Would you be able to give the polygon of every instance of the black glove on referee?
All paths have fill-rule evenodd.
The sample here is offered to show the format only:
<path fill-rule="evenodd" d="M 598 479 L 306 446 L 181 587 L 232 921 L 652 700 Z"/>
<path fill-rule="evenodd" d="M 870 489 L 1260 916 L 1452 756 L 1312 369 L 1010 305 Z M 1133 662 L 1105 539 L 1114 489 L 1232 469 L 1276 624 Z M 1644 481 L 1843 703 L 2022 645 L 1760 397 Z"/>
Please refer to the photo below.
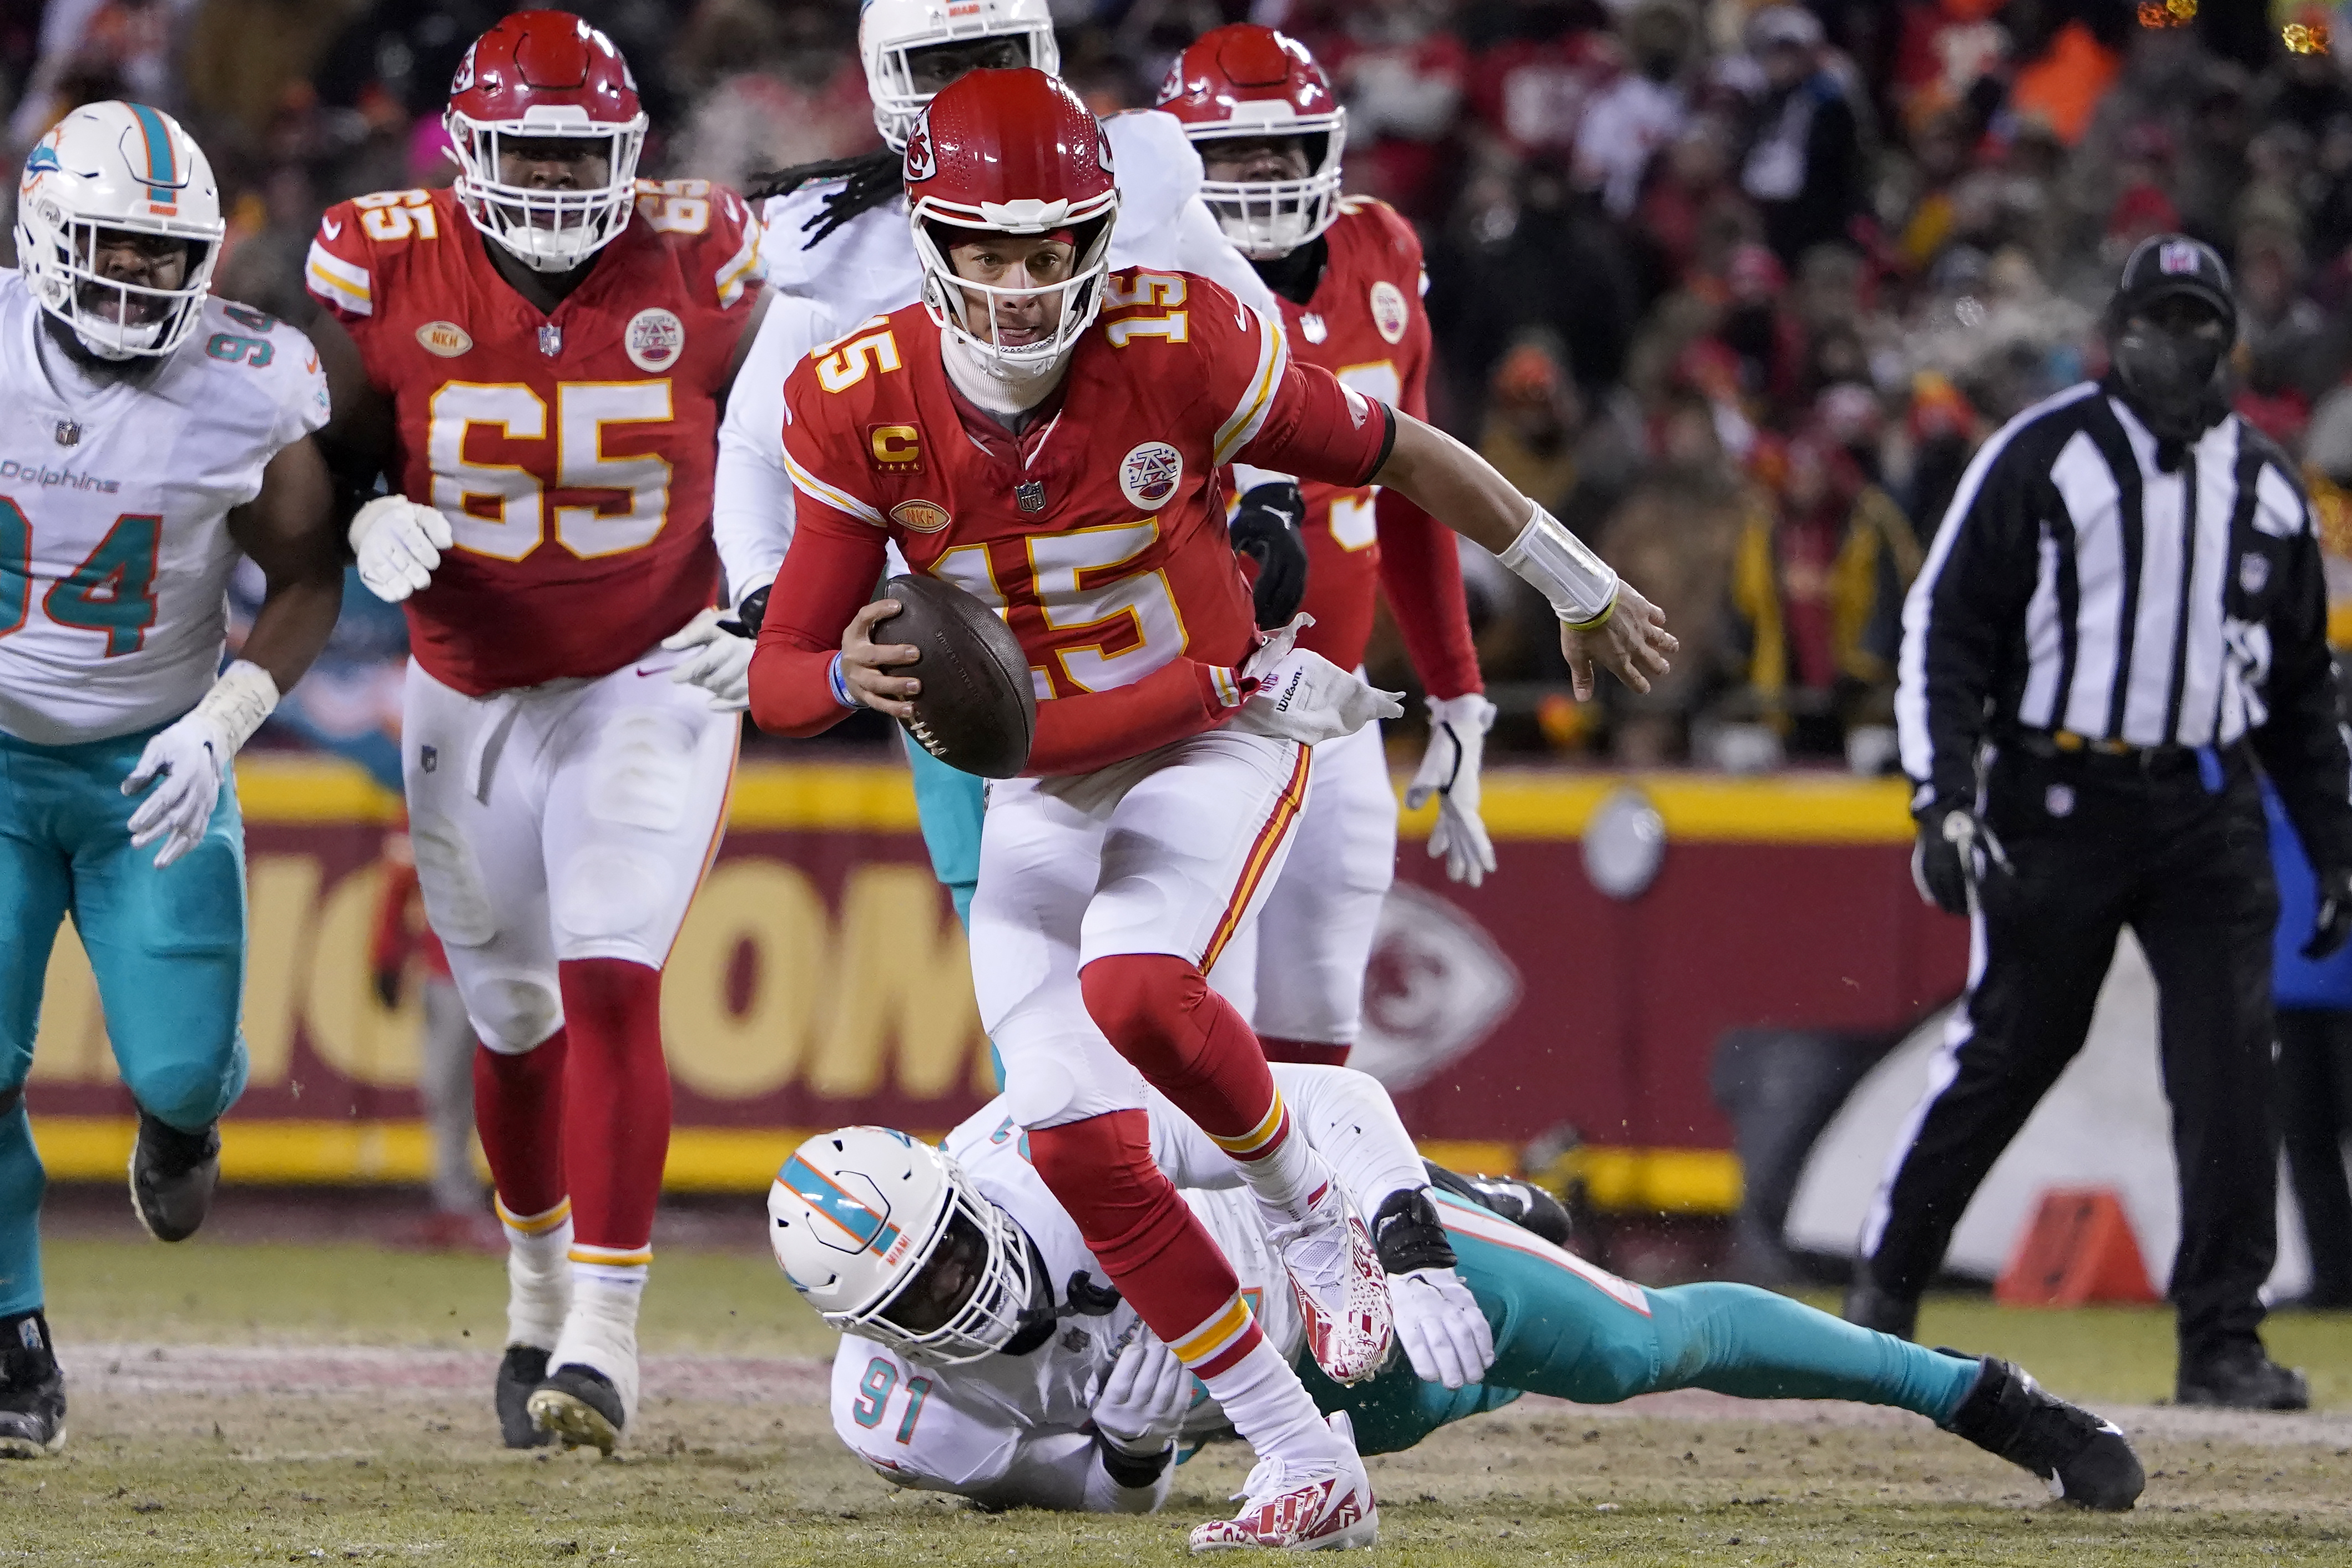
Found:
<path fill-rule="evenodd" d="M 2316 961 L 2336 953 L 2352 935 L 2352 867 L 2340 867 L 2316 872 L 2317 904 L 2310 935 L 2300 949 L 2301 956 Z"/>
<path fill-rule="evenodd" d="M 1917 817 L 1918 833 L 1912 859 L 1913 881 L 1923 900 L 1950 915 L 1969 914 L 1969 887 L 1997 873 L 2005 874 L 2011 870 L 2007 858 L 1990 829 L 1966 807 L 1931 807 Z M 2352 923 L 2352 909 L 2347 909 L 2347 921 Z"/>
<path fill-rule="evenodd" d="M 1287 624 L 1297 612 L 1306 591 L 1308 560 L 1300 529 L 1305 505 L 1297 485 L 1282 480 L 1258 485 L 1244 495 L 1229 528 L 1233 549 L 1255 560 L 1258 568 L 1254 591 L 1254 615 L 1260 630 L 1274 630 Z"/>

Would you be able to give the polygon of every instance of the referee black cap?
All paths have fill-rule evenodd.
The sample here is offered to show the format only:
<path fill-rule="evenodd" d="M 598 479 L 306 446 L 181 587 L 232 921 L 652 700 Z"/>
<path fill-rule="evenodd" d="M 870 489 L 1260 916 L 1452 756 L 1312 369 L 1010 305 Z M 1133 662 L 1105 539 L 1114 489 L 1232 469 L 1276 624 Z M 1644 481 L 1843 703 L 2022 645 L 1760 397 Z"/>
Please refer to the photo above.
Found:
<path fill-rule="evenodd" d="M 2212 247 L 2185 235 L 2170 234 L 2151 236 L 2137 246 L 2126 261 L 2111 310 L 2117 322 L 2166 298 L 2181 296 L 2198 298 L 2211 306 L 2234 333 L 2238 314 L 2231 279 L 2223 260 Z"/>

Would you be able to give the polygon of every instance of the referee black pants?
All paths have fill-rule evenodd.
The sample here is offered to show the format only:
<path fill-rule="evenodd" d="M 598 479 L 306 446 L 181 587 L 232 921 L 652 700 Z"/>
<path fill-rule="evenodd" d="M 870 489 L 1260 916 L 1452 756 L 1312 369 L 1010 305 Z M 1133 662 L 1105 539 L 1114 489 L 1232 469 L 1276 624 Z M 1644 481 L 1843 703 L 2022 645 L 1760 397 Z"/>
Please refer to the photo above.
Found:
<path fill-rule="evenodd" d="M 2257 1293 L 2274 1264 L 2277 1145 L 2272 1102 L 2271 939 L 2279 909 L 2257 787 L 2242 747 L 2200 762 L 2192 753 L 2147 759 L 2082 753 L 2044 756 L 2006 747 L 1987 776 L 1987 817 L 2014 871 L 1985 880 L 1972 935 L 1971 985 L 1921 1109 L 1916 1134 L 1874 1207 L 1863 1245 L 1876 1285 L 1915 1298 L 1937 1270 L 1954 1229 L 1981 1180 L 2084 1042 L 2121 929 L 2130 926 L 2145 952 L 2158 986 L 2159 1054 L 2181 1189 L 2181 1234 L 2170 1281 L 2181 1362 L 2189 1365 L 2253 1340 L 2264 1312 Z"/>

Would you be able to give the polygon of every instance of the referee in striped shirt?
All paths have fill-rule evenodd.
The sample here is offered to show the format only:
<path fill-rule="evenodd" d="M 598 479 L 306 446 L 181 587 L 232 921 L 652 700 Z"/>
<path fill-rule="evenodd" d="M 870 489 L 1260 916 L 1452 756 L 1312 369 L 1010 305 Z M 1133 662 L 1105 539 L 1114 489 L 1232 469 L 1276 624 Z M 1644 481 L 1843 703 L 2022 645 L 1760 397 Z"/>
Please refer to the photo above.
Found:
<path fill-rule="evenodd" d="M 1848 1318 L 1906 1337 L 1960 1216 L 1987 1172 L 2083 1043 L 2121 929 L 2132 928 L 2158 985 L 2160 1055 L 2181 1187 L 2181 1234 L 2172 1270 L 2181 1403 L 2287 1410 L 2308 1403 L 2304 1376 L 2270 1361 L 2258 1333 L 2275 1250 L 2271 939 L 2278 914 L 2255 769 L 2274 784 L 2318 873 L 2322 900 L 2306 952 L 2333 951 L 2352 931 L 2352 772 L 2325 633 L 2326 599 L 2311 512 L 2286 455 L 2229 412 L 2225 364 L 2238 319 L 2226 267 L 2207 246 L 2159 235 L 2133 251 L 2103 322 L 2112 370 L 2030 408 L 1990 438 L 1969 467 L 1906 604 L 1897 705 L 1902 761 L 1915 786 L 1915 878 L 1925 899 L 1972 920 L 1971 979 L 1901 1153 L 1867 1219 Z"/>

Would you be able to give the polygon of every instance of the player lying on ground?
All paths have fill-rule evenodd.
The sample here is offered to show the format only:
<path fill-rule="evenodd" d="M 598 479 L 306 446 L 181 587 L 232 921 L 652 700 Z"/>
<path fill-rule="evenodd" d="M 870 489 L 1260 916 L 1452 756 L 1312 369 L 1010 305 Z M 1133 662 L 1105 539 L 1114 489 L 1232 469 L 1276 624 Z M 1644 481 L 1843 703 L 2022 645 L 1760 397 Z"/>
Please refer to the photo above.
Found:
<path fill-rule="evenodd" d="M 421 892 L 476 1034 L 476 1118 L 510 1248 L 508 1346 L 493 1394 L 506 1445 L 619 1441 L 638 1404 L 635 1327 L 669 1131 L 670 1091 L 659 1027 L 660 973 L 721 830 L 740 725 L 666 674 L 713 621 L 717 567 L 708 520 L 719 413 L 761 310 L 756 226 L 738 196 L 699 182 L 639 183 L 634 173 L 647 125 L 627 65 L 604 35 L 562 11 L 510 15 L 475 42 L 457 71 L 446 121 L 461 170 L 453 189 L 368 194 L 326 212 L 306 265 L 323 349 L 362 371 L 361 429 L 341 457 L 356 483 L 388 482 L 350 529 L 362 580 L 382 598 L 405 603 L 412 636 L 403 729 L 404 782 Z"/>
<path fill-rule="evenodd" d="M 1404 413 L 1425 418 L 1431 343 L 1420 243 L 1410 225 L 1381 201 L 1339 195 L 1347 114 L 1304 45 L 1265 27 L 1238 23 L 1203 34 L 1178 58 L 1160 93 L 1160 110 L 1181 122 L 1204 164 L 1203 199 L 1274 295 L 1291 354 Z M 1396 489 L 1307 483 L 1293 502 L 1271 501 L 1252 477 L 1238 477 L 1237 534 L 1276 506 L 1297 510 L 1307 563 L 1302 608 L 1315 621 L 1298 643 L 1346 670 L 1361 666 L 1379 601 L 1383 598 L 1429 697 L 1431 739 L 1405 801 L 1416 809 L 1434 795 L 1440 810 L 1428 845 L 1454 880 L 1476 886 L 1496 861 L 1477 809 L 1484 737 L 1496 711 L 1483 695 L 1454 536 Z M 1365 973 L 1395 862 L 1397 805 L 1378 727 L 1369 727 L 1316 747 L 1312 788 L 1292 852 L 1260 915 L 1209 978 L 1249 1017 L 1270 1060 L 1343 1062 L 1360 1030 Z"/>
<path fill-rule="evenodd" d="M 1218 471 L 1233 460 L 1337 483 L 1393 482 L 1551 591 L 1582 691 L 1597 656 L 1640 686 L 1674 647 L 1654 609 L 1466 448 L 1289 359 L 1281 328 L 1202 277 L 1108 270 L 1107 241 L 1118 205 L 1108 139 L 1072 92 L 1042 72 L 974 71 L 937 95 L 908 136 L 905 167 L 926 302 L 869 323 L 791 375 L 784 440 L 800 512 L 751 669 L 751 713 L 766 729 L 813 736 L 860 705 L 908 718 L 917 682 L 891 671 L 917 651 L 870 640 L 895 601 L 866 604 L 888 547 L 1003 612 L 1040 690 L 1030 773 L 991 789 L 971 926 L 977 1000 L 1036 1165 L 1118 1287 L 1212 1391 L 1265 1462 L 1239 1520 L 1202 1527 L 1202 1544 L 1285 1543 L 1370 1528 L 1360 1461 L 1260 1334 L 1227 1262 L 1150 1159 L 1141 1096 L 1146 1077 L 1240 1160 L 1299 1292 L 1315 1359 L 1341 1380 L 1370 1375 L 1390 1337 L 1376 1256 L 1320 1157 L 1296 1136 L 1254 1033 L 1202 977 L 1277 875 L 1308 779 L 1307 747 L 1396 710 L 1384 695 L 1281 635 L 1262 645 L 1226 530 Z"/>
<path fill-rule="evenodd" d="M 1350 1069 L 1283 1065 L 1273 1070 L 1295 1117 L 1375 1222 L 1403 1354 L 1368 1385 L 1341 1389 L 1300 1354 L 1298 1326 L 1258 1207 L 1241 1190 L 1233 1163 L 1167 1102 L 1155 1096 L 1150 1113 L 1153 1153 L 1265 1307 L 1261 1319 L 1328 1412 L 1349 1414 L 1364 1453 L 1407 1449 L 1442 1426 L 1536 1392 L 1595 1405 L 1687 1386 L 1748 1397 L 1839 1399 L 1904 1407 L 2044 1479 L 2055 1495 L 2093 1509 L 2129 1509 L 2144 1484 L 2140 1462 L 2114 1426 L 2051 1396 L 2010 1363 L 1920 1348 L 1750 1286 L 1706 1283 L 1652 1291 L 1616 1278 L 1450 1192 L 1436 1191 L 1381 1087 Z M 842 1440 L 894 1484 L 961 1494 L 991 1505 L 1142 1513 L 1160 1506 L 1180 1449 L 1228 1430 L 1218 1409 L 1116 1291 L 1028 1161 L 1012 1108 L 1000 1097 L 955 1129 L 939 1151 L 877 1128 L 847 1128 L 801 1145 L 771 1188 L 771 1239 L 788 1278 L 843 1335 L 831 1378 L 834 1423 Z"/>
<path fill-rule="evenodd" d="M 9 925 L 0 943 L 0 1457 L 55 1452 L 65 1441 L 65 1396 L 45 1323 L 37 1228 L 45 1180 L 24 1104 L 47 964 L 62 919 L 69 912 L 96 976 L 110 1048 L 139 1114 L 130 1186 L 140 1221 L 160 1240 L 184 1239 L 205 1218 L 218 1169 L 217 1120 L 242 1092 L 247 1061 L 238 1029 L 246 944 L 244 849 L 231 759 L 326 643 L 341 599 L 333 485 L 311 434 L 329 421 L 329 386 L 306 337 L 258 312 L 206 295 L 225 227 L 205 155 L 173 120 L 145 106 L 108 100 L 74 110 L 29 153 L 16 206 L 18 268 L 0 275 L 0 431 L 20 472 L 12 497 L 0 498 L 0 906 Z M 223 670 L 226 580 L 240 552 L 262 568 L 268 589 L 240 656 Z"/>
<path fill-rule="evenodd" d="M 901 154 L 921 109 L 940 90 L 973 69 L 1031 66 L 1055 75 L 1060 63 L 1047 0 L 976 0 L 952 16 L 934 0 L 868 0 L 858 14 L 859 51 L 884 150 L 761 177 L 754 189 L 773 305 L 758 329 L 721 424 L 713 506 L 714 532 L 740 624 L 756 637 L 775 573 L 791 543 L 794 508 L 782 444 L 783 381 L 801 358 L 863 320 L 919 301 L 925 276 L 908 226 Z M 1258 310 L 1276 313 L 1276 300 L 1198 197 L 1202 167 L 1174 119 L 1148 110 L 1116 115 L 1105 122 L 1120 203 L 1108 256 L 1114 270 L 1133 267 L 1209 275 Z M 984 780 L 908 747 L 920 827 L 935 872 L 966 924 L 979 867 Z M 1234 526 L 1262 555 L 1280 554 L 1282 580 L 1264 580 L 1261 598 L 1286 593 L 1286 608 L 1266 606 L 1260 623 L 1282 624 L 1296 609 L 1306 552 L 1294 521 L 1279 521 L 1264 507 Z M 709 690 L 713 700 L 741 707 L 751 644 L 712 627 L 708 645 L 674 674 Z M 1284 484 L 1267 493 L 1294 515 L 1297 513 L 1296 487 Z"/>

